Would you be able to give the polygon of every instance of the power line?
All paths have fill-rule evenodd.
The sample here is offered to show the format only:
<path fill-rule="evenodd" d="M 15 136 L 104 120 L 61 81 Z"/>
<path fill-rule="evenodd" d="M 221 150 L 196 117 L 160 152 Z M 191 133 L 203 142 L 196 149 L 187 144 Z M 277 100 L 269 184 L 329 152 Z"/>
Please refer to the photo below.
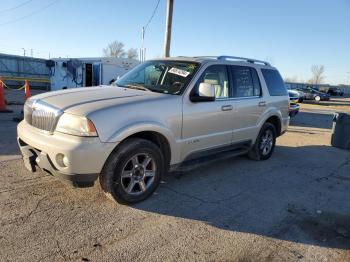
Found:
<path fill-rule="evenodd" d="M 24 2 L 22 2 L 22 3 L 10 8 L 6 9 L 0 10 L 0 13 L 3 13 L 11 11 L 21 7 L 33 1 L 34 0 L 28 0 Z"/>
<path fill-rule="evenodd" d="M 161 0 L 158 0 L 158 1 L 152 14 L 148 21 L 144 27 L 144 31 L 146 29 L 152 20 L 158 8 L 160 1 Z"/>
<path fill-rule="evenodd" d="M 145 26 L 142 27 L 141 41 L 140 56 L 140 61 L 144 61 L 146 58 L 146 48 L 144 48 L 144 44 L 145 34 L 147 28 L 153 19 L 153 18 L 155 15 L 159 5 L 160 1 L 161 0 L 158 0 L 156 5 L 152 13 L 152 14 L 147 22 Z"/>
<path fill-rule="evenodd" d="M 0 26 L 3 26 L 9 24 L 15 23 L 22 20 L 32 16 L 47 9 L 59 1 L 60 0 L 56 0 L 47 5 L 28 14 L 22 17 L 12 20 L 2 23 L 0 23 Z"/>

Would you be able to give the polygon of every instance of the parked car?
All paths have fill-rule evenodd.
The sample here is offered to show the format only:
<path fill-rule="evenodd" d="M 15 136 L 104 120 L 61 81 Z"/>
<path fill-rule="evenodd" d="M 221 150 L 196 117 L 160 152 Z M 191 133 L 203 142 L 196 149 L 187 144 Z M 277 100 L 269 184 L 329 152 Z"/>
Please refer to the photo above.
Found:
<path fill-rule="evenodd" d="M 327 92 L 327 94 L 331 95 L 332 96 L 343 96 L 344 94 L 344 93 L 340 88 L 334 87 L 330 87 Z"/>
<path fill-rule="evenodd" d="M 301 92 L 301 89 L 290 89 L 290 88 L 287 90 L 291 90 L 298 93 L 299 99 L 298 98 L 298 103 L 302 103 L 305 98 L 306 95 L 305 94 L 302 90 Z"/>
<path fill-rule="evenodd" d="M 299 103 L 298 105 L 299 99 L 299 92 L 297 91 L 292 90 L 288 90 L 289 95 L 290 99 L 289 111 L 289 115 L 290 117 L 294 117 L 298 114 L 300 107 Z"/>
<path fill-rule="evenodd" d="M 298 88 L 295 90 L 302 91 L 305 95 L 304 100 L 313 100 L 318 102 L 321 101 L 326 101 L 330 100 L 330 96 L 327 94 L 319 91 L 309 87 L 307 88 Z"/>
<path fill-rule="evenodd" d="M 18 143 L 22 153 L 25 166 L 33 172 L 38 168 L 54 176 L 70 182 L 76 186 L 90 186 L 99 178 L 101 187 L 108 197 L 122 203 L 134 203 L 143 200 L 152 194 L 158 186 L 164 173 L 175 170 L 188 170 L 208 161 L 223 156 L 234 156 L 246 154 L 253 160 L 268 160 L 274 151 L 276 138 L 286 132 L 289 122 L 289 96 L 279 72 L 267 62 L 245 58 L 221 56 L 216 58 L 208 57 L 182 57 L 152 60 L 144 62 L 130 71 L 117 81 L 117 86 L 103 86 L 91 88 L 81 88 L 44 93 L 28 99 L 24 106 L 24 120 L 18 124 Z"/>

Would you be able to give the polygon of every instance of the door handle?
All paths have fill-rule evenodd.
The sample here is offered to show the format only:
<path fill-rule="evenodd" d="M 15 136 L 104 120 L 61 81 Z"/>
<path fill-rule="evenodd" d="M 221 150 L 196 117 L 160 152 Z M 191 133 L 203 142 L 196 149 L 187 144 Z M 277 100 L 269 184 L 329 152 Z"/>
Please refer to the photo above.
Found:
<path fill-rule="evenodd" d="M 221 107 L 221 110 L 224 111 L 229 111 L 233 109 L 233 106 L 231 105 L 225 105 Z"/>
<path fill-rule="evenodd" d="M 260 101 L 262 102 L 259 102 L 258 106 L 259 104 L 259 107 L 265 107 L 266 106 L 266 102 L 264 101 Z"/>

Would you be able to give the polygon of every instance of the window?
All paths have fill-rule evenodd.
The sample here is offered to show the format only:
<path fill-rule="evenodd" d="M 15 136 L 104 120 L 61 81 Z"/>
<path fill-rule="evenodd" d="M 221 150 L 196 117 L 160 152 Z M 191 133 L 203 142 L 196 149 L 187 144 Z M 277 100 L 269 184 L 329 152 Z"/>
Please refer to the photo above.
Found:
<path fill-rule="evenodd" d="M 215 98 L 218 99 L 224 99 L 229 97 L 230 95 L 229 88 L 229 84 L 227 71 L 227 67 L 224 65 L 214 65 L 208 67 L 201 76 L 197 85 L 197 89 L 199 85 L 199 83 L 205 82 L 203 83 L 208 83 L 214 85 L 215 91 Z"/>
<path fill-rule="evenodd" d="M 117 81 L 117 85 L 121 87 L 139 89 L 147 89 L 153 92 L 158 92 L 168 94 L 174 94 L 179 95 L 186 87 L 196 72 L 199 66 L 199 63 L 176 61 L 149 61 L 139 65 L 126 74 L 120 79 Z"/>
<path fill-rule="evenodd" d="M 247 97 L 260 96 L 261 94 L 261 88 L 259 79 L 256 71 L 254 68 L 243 66 L 231 66 L 231 70 L 233 82 L 233 97 Z"/>
<path fill-rule="evenodd" d="M 267 69 L 261 69 L 263 75 L 268 89 L 271 96 L 284 96 L 288 95 L 287 89 L 286 89 L 283 81 L 280 75 L 277 70 Z"/>
<path fill-rule="evenodd" d="M 256 71 L 256 69 L 252 68 L 251 67 L 252 78 L 253 76 L 254 90 L 254 96 L 261 96 L 262 94 L 261 90 L 261 86 L 260 81 L 258 75 Z"/>

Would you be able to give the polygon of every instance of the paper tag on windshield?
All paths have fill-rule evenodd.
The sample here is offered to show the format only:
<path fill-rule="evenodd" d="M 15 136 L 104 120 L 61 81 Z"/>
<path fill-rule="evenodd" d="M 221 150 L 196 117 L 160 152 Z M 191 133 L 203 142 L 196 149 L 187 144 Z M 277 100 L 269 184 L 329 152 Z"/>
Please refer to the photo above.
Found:
<path fill-rule="evenodd" d="M 184 77 L 187 77 L 190 73 L 190 72 L 180 69 L 174 67 L 172 68 L 167 72 L 174 74 Z"/>

